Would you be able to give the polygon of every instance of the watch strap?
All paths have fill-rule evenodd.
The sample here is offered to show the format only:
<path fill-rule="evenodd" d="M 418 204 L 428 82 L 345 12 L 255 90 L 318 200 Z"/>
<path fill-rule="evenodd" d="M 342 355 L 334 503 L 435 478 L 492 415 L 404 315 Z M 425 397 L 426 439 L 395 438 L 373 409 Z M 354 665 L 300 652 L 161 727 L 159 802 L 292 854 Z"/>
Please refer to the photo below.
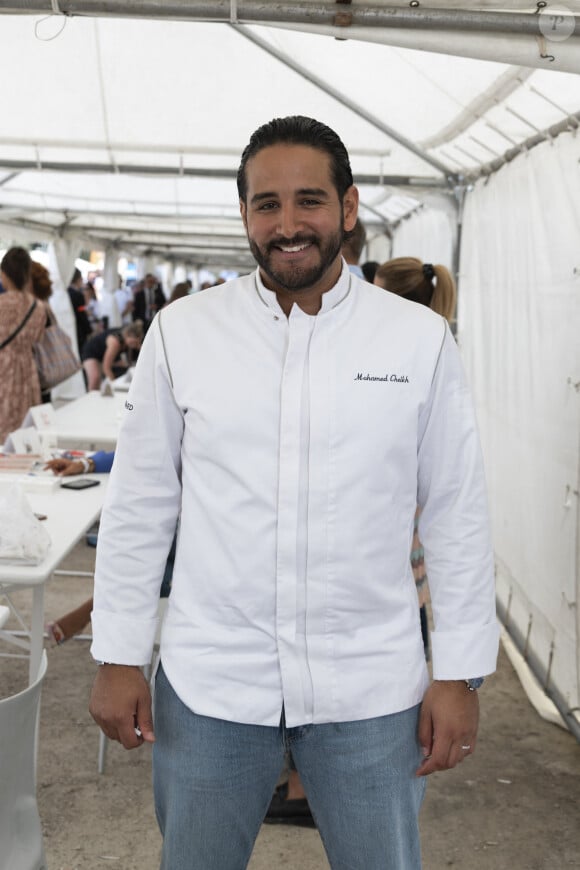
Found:
<path fill-rule="evenodd" d="M 473 692 L 474 691 L 480 688 L 484 681 L 484 677 L 478 677 L 476 678 L 465 679 L 465 683 L 469 691 Z"/>

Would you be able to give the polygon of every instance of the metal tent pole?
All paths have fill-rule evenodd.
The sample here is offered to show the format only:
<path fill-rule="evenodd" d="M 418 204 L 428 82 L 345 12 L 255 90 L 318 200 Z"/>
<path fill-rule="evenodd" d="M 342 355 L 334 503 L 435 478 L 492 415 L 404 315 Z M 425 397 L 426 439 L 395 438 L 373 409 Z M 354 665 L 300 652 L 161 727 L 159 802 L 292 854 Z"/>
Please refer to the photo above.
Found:
<path fill-rule="evenodd" d="M 202 168 L 186 167 L 181 168 L 166 166 L 103 163 L 91 162 L 45 161 L 4 159 L 0 157 L 0 169 L 14 170 L 20 172 L 28 170 L 43 170 L 55 172 L 121 174 L 143 176 L 183 176 L 222 179 L 236 179 L 237 169 Z M 374 186 L 397 186 L 427 188 L 447 188 L 447 180 L 419 176 L 370 174 L 356 174 L 356 183 Z"/>
<path fill-rule="evenodd" d="M 373 5 L 350 7 L 346 11 L 333 2 L 311 3 L 253 2 L 249 0 L 238 0 L 235 4 L 228 0 L 215 0 L 209 3 L 198 0 L 58 0 L 57 7 L 64 16 L 129 17 L 187 20 L 228 21 L 234 23 L 307 23 L 311 25 L 332 25 L 384 28 L 424 29 L 450 31 L 526 34 L 541 37 L 540 15 L 535 12 L 467 11 L 452 9 L 440 9 L 432 10 L 414 7 Z M 0 0 L 0 14 L 50 14 L 54 12 L 54 0 Z M 565 15 L 574 21 L 574 34 L 580 34 L 580 16 Z"/>
<path fill-rule="evenodd" d="M 353 101 L 348 98 L 337 89 L 307 70 L 291 58 L 246 28 L 234 27 L 236 31 L 253 43 L 290 68 L 366 121 L 443 174 L 451 185 L 455 176 L 451 169 L 436 158 L 430 155 L 416 144 L 407 138 Z"/>

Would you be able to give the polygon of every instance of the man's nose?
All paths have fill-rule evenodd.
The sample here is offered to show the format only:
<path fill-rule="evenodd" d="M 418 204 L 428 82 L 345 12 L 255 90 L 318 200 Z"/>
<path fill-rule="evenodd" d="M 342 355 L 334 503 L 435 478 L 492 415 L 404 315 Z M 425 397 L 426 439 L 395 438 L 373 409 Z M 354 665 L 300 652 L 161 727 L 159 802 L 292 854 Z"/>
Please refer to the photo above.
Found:
<path fill-rule="evenodd" d="M 280 236 L 290 239 L 294 237 L 301 227 L 301 221 L 294 204 L 287 204 L 281 206 L 278 212 L 278 232 Z"/>

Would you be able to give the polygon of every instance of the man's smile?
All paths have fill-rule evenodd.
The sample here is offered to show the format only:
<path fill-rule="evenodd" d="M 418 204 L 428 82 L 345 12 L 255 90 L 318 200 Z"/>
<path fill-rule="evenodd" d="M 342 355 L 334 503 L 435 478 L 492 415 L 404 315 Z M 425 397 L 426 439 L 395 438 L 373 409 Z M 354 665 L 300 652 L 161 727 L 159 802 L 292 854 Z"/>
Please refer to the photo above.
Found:
<path fill-rule="evenodd" d="M 304 243 L 304 244 L 292 246 L 286 246 L 282 245 L 276 246 L 282 251 L 288 253 L 294 253 L 299 252 L 310 246 L 310 243 Z"/>
<path fill-rule="evenodd" d="M 287 254 L 295 254 L 300 253 L 316 244 L 313 239 L 294 239 L 292 240 L 280 240 L 271 242 L 268 247 L 269 252 L 277 250 Z"/>

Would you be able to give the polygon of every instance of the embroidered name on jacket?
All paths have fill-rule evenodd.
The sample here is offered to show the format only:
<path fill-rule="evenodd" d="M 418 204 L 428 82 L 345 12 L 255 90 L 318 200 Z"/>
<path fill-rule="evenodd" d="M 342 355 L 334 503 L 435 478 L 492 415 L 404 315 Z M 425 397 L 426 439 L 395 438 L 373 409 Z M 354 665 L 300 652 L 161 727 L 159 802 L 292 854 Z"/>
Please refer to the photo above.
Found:
<path fill-rule="evenodd" d="M 368 373 L 364 374 L 360 372 L 356 374 L 354 381 L 383 381 L 403 383 L 409 383 L 409 379 L 407 375 L 387 374 L 383 376 L 372 375 Z"/>

